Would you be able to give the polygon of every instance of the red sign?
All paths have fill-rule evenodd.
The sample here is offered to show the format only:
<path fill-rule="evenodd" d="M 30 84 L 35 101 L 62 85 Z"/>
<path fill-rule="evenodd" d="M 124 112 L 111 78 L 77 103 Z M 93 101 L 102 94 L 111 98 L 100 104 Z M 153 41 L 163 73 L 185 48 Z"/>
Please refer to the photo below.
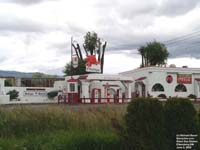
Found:
<path fill-rule="evenodd" d="M 190 74 L 177 74 L 177 83 L 184 84 L 191 84 L 192 82 L 192 75 Z"/>
<path fill-rule="evenodd" d="M 95 55 L 91 55 L 87 56 L 88 57 L 84 60 L 86 60 L 86 72 L 101 72 L 101 66 L 99 60 L 98 62 Z"/>
<path fill-rule="evenodd" d="M 167 83 L 172 83 L 173 79 L 174 78 L 170 75 L 169 74 L 166 78 Z"/>

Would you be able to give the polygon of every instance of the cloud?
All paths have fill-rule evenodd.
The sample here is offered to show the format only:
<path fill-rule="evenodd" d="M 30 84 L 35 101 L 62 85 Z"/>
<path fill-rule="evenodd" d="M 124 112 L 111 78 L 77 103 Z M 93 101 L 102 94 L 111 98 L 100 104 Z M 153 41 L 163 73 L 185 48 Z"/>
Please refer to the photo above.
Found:
<path fill-rule="evenodd" d="M 158 10 L 159 10 L 158 13 L 161 13 L 163 15 L 173 16 L 182 15 L 187 13 L 193 9 L 199 4 L 199 0 L 183 0 L 185 1 L 181 0 L 163 0 L 161 4 L 161 5 Z"/>
<path fill-rule="evenodd" d="M 40 3 L 50 1 L 57 1 L 55 0 L 3 0 L 2 2 L 10 3 L 14 3 L 24 5 L 31 5 Z"/>
<path fill-rule="evenodd" d="M 138 67 L 140 63 L 134 63 L 135 58 L 139 62 L 137 48 L 151 41 L 156 40 L 160 42 L 172 39 L 179 36 L 190 33 L 199 29 L 200 15 L 199 16 L 200 6 L 198 0 L 173 0 L 139 0 L 108 0 L 110 1 L 102 0 L 87 0 L 83 1 L 77 0 L 70 1 L 62 0 L 2 0 L 0 3 L 1 8 L 0 13 L 0 41 L 2 41 L 0 47 L 1 53 L 0 58 L 8 57 L 6 61 L 0 62 L 0 66 L 8 68 L 26 70 L 33 70 L 51 72 L 58 70 L 63 67 L 70 59 L 70 43 L 71 35 L 81 46 L 83 42 L 83 37 L 87 31 L 95 31 L 105 41 L 107 41 L 106 55 L 105 56 L 107 69 L 105 69 L 106 73 L 115 73 L 123 69 L 124 65 L 120 65 L 118 60 L 122 59 L 124 64 L 128 64 L 125 70 L 136 64 Z M 200 46 L 198 43 L 198 37 L 196 37 L 170 45 L 166 45 L 171 55 L 169 59 L 183 56 L 200 58 L 198 50 Z"/>
<path fill-rule="evenodd" d="M 44 25 L 30 20 L 17 18 L 13 17 L 0 17 L 1 18 L 0 21 L 0 31 L 7 32 L 43 32 L 48 29 L 47 28 L 45 25 Z"/>
<path fill-rule="evenodd" d="M 198 42 L 188 41 L 184 41 L 181 43 L 175 43 L 175 45 L 173 45 L 169 46 L 170 57 L 172 58 L 181 57 L 187 57 L 200 58 L 199 47 L 200 49 L 200 43 Z"/>
<path fill-rule="evenodd" d="M 7 58 L 8 57 L 0 57 L 0 63 L 3 63 Z"/>

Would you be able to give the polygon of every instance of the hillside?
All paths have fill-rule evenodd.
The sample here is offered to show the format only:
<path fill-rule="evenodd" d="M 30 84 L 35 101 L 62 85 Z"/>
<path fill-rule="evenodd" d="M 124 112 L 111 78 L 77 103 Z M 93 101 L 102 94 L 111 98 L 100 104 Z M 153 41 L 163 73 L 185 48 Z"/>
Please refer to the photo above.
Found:
<path fill-rule="evenodd" d="M 28 72 L 30 73 L 24 72 L 12 71 L 8 71 L 0 70 L 0 76 L 10 76 L 18 78 L 25 78 L 40 77 L 58 77 L 54 75 L 43 74 L 45 73 L 33 72 Z"/>

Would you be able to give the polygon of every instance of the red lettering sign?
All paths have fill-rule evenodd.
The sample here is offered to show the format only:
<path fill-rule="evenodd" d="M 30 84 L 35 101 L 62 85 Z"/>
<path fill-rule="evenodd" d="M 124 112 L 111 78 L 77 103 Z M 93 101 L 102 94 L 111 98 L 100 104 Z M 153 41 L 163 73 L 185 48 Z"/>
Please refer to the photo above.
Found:
<path fill-rule="evenodd" d="M 177 74 L 177 83 L 182 84 L 191 84 L 192 82 L 192 75 L 188 74 Z"/>

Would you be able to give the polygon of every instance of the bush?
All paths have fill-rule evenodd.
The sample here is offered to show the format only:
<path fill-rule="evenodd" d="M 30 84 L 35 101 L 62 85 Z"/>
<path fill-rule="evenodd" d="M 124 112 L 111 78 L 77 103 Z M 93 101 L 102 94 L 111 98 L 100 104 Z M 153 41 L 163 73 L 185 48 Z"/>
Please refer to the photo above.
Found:
<path fill-rule="evenodd" d="M 168 100 L 165 105 L 165 125 L 167 132 L 167 136 L 169 148 L 171 150 L 176 150 L 176 135 L 179 134 L 197 134 L 197 126 L 196 115 L 196 111 L 193 105 L 189 99 L 183 98 L 172 98 Z"/>
<path fill-rule="evenodd" d="M 126 128 L 125 133 L 124 140 L 125 149 L 130 150 L 130 149 L 141 150 L 163 150 L 167 149 L 165 144 L 166 140 L 165 140 L 164 119 L 164 112 L 162 104 L 157 99 L 149 98 L 137 98 L 128 105 L 127 109 L 127 113 L 125 116 L 125 124 Z"/>
<path fill-rule="evenodd" d="M 15 90 L 12 90 L 8 92 L 7 95 L 10 95 L 10 100 L 17 99 L 19 95 L 19 92 Z"/>
<path fill-rule="evenodd" d="M 51 91 L 47 93 L 48 98 L 51 99 L 55 98 L 58 94 L 59 91 Z"/>
<path fill-rule="evenodd" d="M 187 98 L 196 99 L 196 95 L 192 94 L 191 94 L 187 96 L 189 97 Z"/>

